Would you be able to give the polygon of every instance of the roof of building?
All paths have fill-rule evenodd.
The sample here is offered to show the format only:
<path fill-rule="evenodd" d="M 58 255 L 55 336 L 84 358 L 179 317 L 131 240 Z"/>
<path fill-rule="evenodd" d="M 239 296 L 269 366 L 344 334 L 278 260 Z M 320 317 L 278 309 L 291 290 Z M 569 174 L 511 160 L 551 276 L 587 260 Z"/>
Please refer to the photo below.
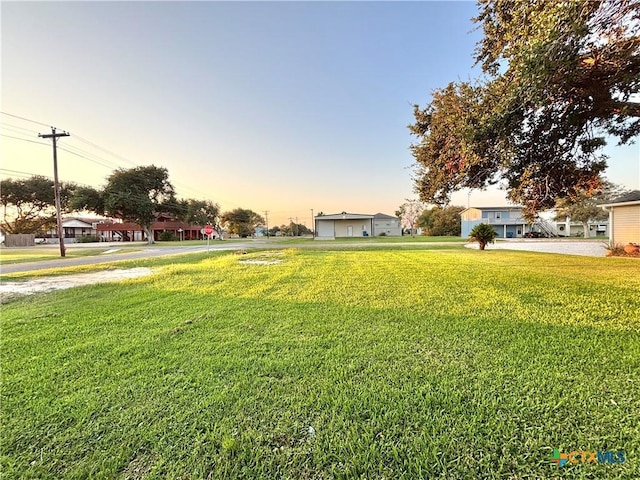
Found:
<path fill-rule="evenodd" d="M 635 204 L 640 203 L 640 190 L 634 190 L 627 193 L 605 204 L 598 205 L 603 207 L 610 206 L 614 206 L 622 204 Z"/>
<path fill-rule="evenodd" d="M 375 219 L 382 219 L 397 220 L 397 217 L 389 215 L 382 213 L 376 213 L 374 216 Z"/>
<path fill-rule="evenodd" d="M 374 217 L 373 215 L 365 214 L 358 214 L 354 213 L 342 212 L 343 213 L 331 214 L 327 214 L 321 215 L 314 217 L 318 220 L 344 220 L 365 219 L 373 219 Z"/>
<path fill-rule="evenodd" d="M 524 207 L 517 205 L 513 205 L 509 206 L 489 206 L 487 207 L 483 206 L 479 206 L 467 207 L 459 213 L 461 214 L 469 210 L 473 210 L 474 209 L 484 211 L 494 211 L 517 210 L 522 210 Z"/>
<path fill-rule="evenodd" d="M 632 191 L 627 193 L 621 196 L 610 202 L 611 203 L 621 203 L 635 201 L 639 201 L 640 199 L 640 190 L 634 190 Z"/>
<path fill-rule="evenodd" d="M 72 218 L 67 218 L 62 221 L 62 223 L 63 227 L 70 228 L 92 228 L 92 222 L 88 222 L 82 219 Z"/>

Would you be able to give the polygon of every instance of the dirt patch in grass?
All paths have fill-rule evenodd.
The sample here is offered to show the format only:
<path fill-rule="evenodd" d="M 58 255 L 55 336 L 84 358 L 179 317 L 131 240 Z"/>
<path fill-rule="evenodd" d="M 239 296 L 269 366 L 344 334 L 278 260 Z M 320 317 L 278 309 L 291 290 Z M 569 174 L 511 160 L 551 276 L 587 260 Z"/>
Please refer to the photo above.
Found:
<path fill-rule="evenodd" d="M 272 265 L 279 264 L 283 262 L 283 252 L 262 252 L 258 254 L 251 255 L 250 258 L 245 258 L 239 261 L 240 264 L 258 265 Z"/>
<path fill-rule="evenodd" d="M 99 283 L 117 281 L 145 276 L 151 274 L 152 270 L 146 267 L 141 267 L 130 269 L 119 269 L 52 277 L 46 277 L 20 282 L 0 282 L 0 298 L 3 303 L 18 296 L 31 295 L 39 293 L 65 289 L 81 286 Z"/>

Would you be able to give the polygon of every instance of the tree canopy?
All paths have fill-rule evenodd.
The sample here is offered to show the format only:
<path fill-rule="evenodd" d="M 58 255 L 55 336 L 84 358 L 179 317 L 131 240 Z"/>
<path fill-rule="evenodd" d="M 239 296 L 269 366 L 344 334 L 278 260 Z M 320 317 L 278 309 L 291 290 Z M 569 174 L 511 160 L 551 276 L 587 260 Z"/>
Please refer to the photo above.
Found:
<path fill-rule="evenodd" d="M 26 179 L 3 179 L 0 183 L 0 199 L 3 209 L 3 216 L 0 225 L 3 231 L 10 233 L 37 233 L 56 227 L 56 212 L 54 194 L 54 181 L 42 176 L 33 176 Z M 77 187 L 74 183 L 60 183 L 60 192 L 61 209 L 63 213 L 70 211 L 70 198 Z"/>
<path fill-rule="evenodd" d="M 151 228 L 157 214 L 167 211 L 172 212 L 176 210 L 177 203 L 174 194 L 174 188 L 169 181 L 167 169 L 152 165 L 136 167 L 131 169 L 117 169 L 108 177 L 106 186 L 101 190 L 85 187 L 79 189 L 72 201 L 73 208 L 80 210 L 89 210 L 140 225 L 144 231 L 149 243 L 154 243 L 153 233 Z"/>
<path fill-rule="evenodd" d="M 220 219 L 222 224 L 228 229 L 229 233 L 238 235 L 241 237 L 251 236 L 257 226 L 264 225 L 265 222 L 262 216 L 253 211 L 248 209 L 236 208 L 235 210 L 229 211 L 223 213 Z"/>
<path fill-rule="evenodd" d="M 203 226 L 209 224 L 215 227 L 219 224 L 220 207 L 217 203 L 208 200 L 186 199 L 179 202 L 179 209 L 178 217 L 186 223 Z"/>
<path fill-rule="evenodd" d="M 418 224 L 423 230 L 425 235 L 434 236 L 461 236 L 461 218 L 460 214 L 465 207 L 459 206 L 454 206 L 450 205 L 445 207 L 436 206 L 430 209 L 424 210 L 418 219 Z"/>
<path fill-rule="evenodd" d="M 425 206 L 421 201 L 414 199 L 406 199 L 404 203 L 399 208 L 395 213 L 396 216 L 400 221 L 402 227 L 410 230 L 411 235 L 415 234 L 417 230 L 419 217 L 424 210 Z"/>
<path fill-rule="evenodd" d="M 509 199 L 524 206 L 526 215 L 531 218 L 540 210 L 553 207 L 558 198 L 574 198 L 582 192 L 589 195 L 600 190 L 607 159 L 601 152 L 607 134 L 616 137 L 620 143 L 630 142 L 640 131 L 640 103 L 633 101 L 640 88 L 640 0 L 621 0 L 554 2 L 534 2 L 515 0 L 479 0 L 480 14 L 474 19 L 485 35 L 476 48 L 476 60 L 482 67 L 484 75 L 480 81 L 452 83 L 434 92 L 432 100 L 425 108 L 414 105 L 415 123 L 408 127 L 418 140 L 410 147 L 416 162 L 415 188 L 424 202 L 443 204 L 449 201 L 451 193 L 462 188 L 481 188 L 500 182 L 507 190 Z"/>
<path fill-rule="evenodd" d="M 168 178 L 168 172 L 166 168 L 151 165 L 125 169 L 119 169 L 113 172 L 107 179 L 107 184 L 104 189 L 104 205 L 105 211 L 108 215 L 138 224 L 142 227 L 146 234 L 149 244 L 154 242 L 151 227 L 158 213 L 161 213 L 166 207 L 167 203 L 172 210 L 175 203 L 174 188 Z"/>

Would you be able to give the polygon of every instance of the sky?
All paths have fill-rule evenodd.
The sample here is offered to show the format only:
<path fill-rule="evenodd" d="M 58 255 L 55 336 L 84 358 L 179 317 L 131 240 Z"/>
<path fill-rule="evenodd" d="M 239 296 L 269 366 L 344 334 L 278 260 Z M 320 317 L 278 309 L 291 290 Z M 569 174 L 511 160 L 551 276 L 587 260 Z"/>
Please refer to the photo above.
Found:
<path fill-rule="evenodd" d="M 3 178 L 53 174 L 51 142 L 37 137 L 50 132 L 50 125 L 71 134 L 58 142 L 59 179 L 99 187 L 115 169 L 152 164 L 166 168 L 180 198 L 210 199 L 219 203 L 223 211 L 241 207 L 268 214 L 270 225 L 288 223 L 290 218 L 310 226 L 312 213 L 394 213 L 405 200 L 414 198 L 410 145 L 414 140 L 406 126 L 413 122 L 413 104 L 426 106 L 434 89 L 479 76 L 479 67 L 474 67 L 473 52 L 481 34 L 471 20 L 478 12 L 474 2 L 1 2 L 1 99 L 0 174 Z M 633 189 L 640 189 L 640 146 L 616 146 L 613 142 L 605 151 L 610 157 L 609 180 Z M 504 190 L 460 192 L 453 195 L 452 204 L 479 206 L 506 205 Z"/>

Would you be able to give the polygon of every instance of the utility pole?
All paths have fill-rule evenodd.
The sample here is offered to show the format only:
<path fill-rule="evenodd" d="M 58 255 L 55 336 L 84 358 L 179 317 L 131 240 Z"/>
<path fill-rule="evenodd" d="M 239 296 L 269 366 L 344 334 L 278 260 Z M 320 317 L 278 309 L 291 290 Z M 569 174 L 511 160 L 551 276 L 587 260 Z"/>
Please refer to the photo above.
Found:
<path fill-rule="evenodd" d="M 65 257 L 65 249 L 62 225 L 60 191 L 58 176 L 57 157 L 57 138 L 60 137 L 69 136 L 68 132 L 56 133 L 55 127 L 51 127 L 52 133 L 50 134 L 39 134 L 38 136 L 42 138 L 51 138 L 53 146 L 53 156 L 54 178 L 54 194 L 56 211 L 57 227 L 57 233 L 59 241 L 60 251 L 61 257 Z"/>
<path fill-rule="evenodd" d="M 299 236 L 298 218 L 299 217 L 295 217 L 295 222 L 296 236 Z"/>
<path fill-rule="evenodd" d="M 310 209 L 311 213 L 311 218 L 312 234 L 314 238 L 315 236 L 315 229 L 314 216 L 313 209 Z"/>
<path fill-rule="evenodd" d="M 266 228 L 267 240 L 269 237 L 269 232 L 268 215 L 269 211 L 267 210 L 264 211 L 265 216 Z"/>

